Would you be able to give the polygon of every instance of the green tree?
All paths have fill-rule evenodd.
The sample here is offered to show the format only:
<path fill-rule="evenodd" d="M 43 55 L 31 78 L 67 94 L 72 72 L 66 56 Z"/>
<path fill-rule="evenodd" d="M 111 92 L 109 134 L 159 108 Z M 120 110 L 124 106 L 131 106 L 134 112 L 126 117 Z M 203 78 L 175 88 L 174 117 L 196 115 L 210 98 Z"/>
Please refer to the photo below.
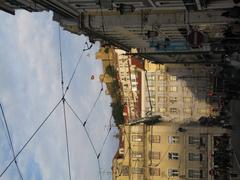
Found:
<path fill-rule="evenodd" d="M 122 102 L 118 101 L 114 103 L 111 103 L 112 110 L 112 114 L 116 125 L 119 125 L 124 123 L 124 119 L 123 112 L 124 106 L 120 103 Z"/>
<path fill-rule="evenodd" d="M 110 65 L 109 64 L 106 68 L 106 73 L 112 77 L 116 77 L 117 74 L 115 69 L 114 66 Z"/>

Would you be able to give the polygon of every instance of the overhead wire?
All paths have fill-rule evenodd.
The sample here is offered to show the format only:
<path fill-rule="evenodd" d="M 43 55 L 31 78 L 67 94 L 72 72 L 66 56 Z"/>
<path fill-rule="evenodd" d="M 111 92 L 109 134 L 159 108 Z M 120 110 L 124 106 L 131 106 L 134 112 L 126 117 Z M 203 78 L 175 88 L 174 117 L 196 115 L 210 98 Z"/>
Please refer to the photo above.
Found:
<path fill-rule="evenodd" d="M 83 48 L 82 52 L 76 64 L 73 72 L 67 85 L 65 90 L 64 95 L 65 96 L 70 87 L 72 81 L 74 77 L 78 67 L 82 59 L 83 54 L 85 51 L 84 50 L 86 43 L 85 44 Z"/>
<path fill-rule="evenodd" d="M 66 103 L 67 105 L 74 115 L 78 120 L 81 124 L 87 136 L 88 140 L 89 141 L 93 151 L 96 157 L 98 166 L 99 174 L 99 176 L 100 180 L 102 180 L 101 167 L 99 159 L 100 155 L 101 154 L 97 153 L 96 147 L 94 145 L 92 138 L 91 138 L 89 133 L 85 126 L 84 125 L 83 121 L 81 119 L 71 105 L 66 101 Z"/>
<path fill-rule="evenodd" d="M 97 97 L 89 112 L 86 119 L 83 124 L 83 126 L 85 126 L 87 122 L 89 119 L 89 118 L 91 115 L 96 106 L 99 99 L 102 93 L 103 89 L 104 88 L 101 88 Z"/>
<path fill-rule="evenodd" d="M 83 126 L 85 126 L 91 115 L 93 111 L 96 106 L 97 102 L 98 102 L 103 91 L 103 82 L 101 82 L 101 88 L 97 97 L 95 101 L 94 102 L 94 103 L 91 108 L 88 114 L 86 119 L 83 123 Z M 105 78 L 106 72 L 104 72 L 103 76 L 103 80 Z"/>
<path fill-rule="evenodd" d="M 101 147 L 100 151 L 98 152 L 100 153 L 97 152 L 96 147 L 95 147 L 91 137 L 90 136 L 90 135 L 83 122 L 74 109 L 68 102 L 69 101 L 65 101 L 66 103 L 66 104 L 72 112 L 74 115 L 79 121 L 83 127 L 86 134 L 91 145 L 95 155 L 96 155 L 96 156 L 98 160 L 102 152 L 107 139 L 112 128 L 109 128 L 108 132 L 104 139 L 103 144 Z M 110 119 L 111 121 L 112 117 L 112 115 Z"/>
<path fill-rule="evenodd" d="M 60 28 L 58 30 L 59 34 L 58 32 L 59 38 L 59 48 L 60 62 L 61 77 L 61 85 L 62 91 L 62 95 L 64 98 L 64 87 L 63 72 L 63 64 L 62 51 L 62 47 L 61 32 L 60 25 L 58 27 Z"/>
<path fill-rule="evenodd" d="M 151 100 L 150 92 L 148 79 L 147 75 L 147 71 L 145 71 L 145 78 L 147 86 L 148 95 L 150 107 L 150 111 L 150 112 L 152 116 L 153 108 Z M 148 114 L 149 112 L 149 111 L 147 112 Z"/>
<path fill-rule="evenodd" d="M 99 174 L 100 180 L 102 180 L 102 178 L 101 165 L 98 157 L 97 160 L 98 164 Z"/>
<path fill-rule="evenodd" d="M 7 130 L 7 133 L 10 144 L 10 146 L 12 153 L 14 159 L 16 157 L 15 152 L 13 145 L 12 139 L 10 133 L 10 132 L 7 121 L 5 115 L 3 108 L 1 103 L 0 102 L 0 106 L 3 119 L 5 126 Z M 14 161 L 19 175 L 21 179 L 22 180 L 23 180 L 23 176 L 18 165 L 17 159 L 14 160 L 16 161 Z"/>
<path fill-rule="evenodd" d="M 88 131 L 85 126 L 94 109 L 95 108 L 98 101 L 99 100 L 103 90 L 103 84 L 101 81 L 101 88 L 99 93 L 92 107 L 87 116 L 86 120 L 83 123 L 81 120 L 74 110 L 67 101 L 66 102 L 65 96 L 69 88 L 76 73 L 78 67 L 80 63 L 84 52 L 92 48 L 93 45 L 88 46 L 87 42 L 85 42 L 85 47 L 84 45 L 83 50 L 76 64 L 73 72 L 67 85 L 65 89 L 64 88 L 63 66 L 62 49 L 61 30 L 59 25 L 59 46 L 60 52 L 59 50 L 60 59 L 61 79 L 61 81 L 62 97 L 54 107 L 43 121 L 38 127 L 27 141 L 20 150 L 14 157 L 10 163 L 4 169 L 0 175 L 0 178 L 6 172 L 13 162 L 15 162 L 17 166 L 16 160 L 17 158 L 27 146 L 31 141 L 37 133 L 43 126 L 49 118 L 59 105 L 62 101 L 63 105 L 63 113 L 64 117 L 65 133 L 67 150 L 68 162 L 69 179 L 71 180 L 71 170 L 70 155 L 68 137 L 67 123 L 66 108 L 66 104 L 81 123 L 84 128 L 86 134 L 94 152 L 98 162 L 99 173 L 100 175 L 100 180 L 102 180 L 101 169 L 99 158 L 102 152 L 112 127 L 110 126 L 106 136 L 104 139 L 100 152 L 98 154 L 97 152 L 93 142 Z M 103 75 L 105 76 L 106 71 Z M 112 118 L 111 116 L 110 120 L 110 122 Z M 87 48 L 85 49 L 86 44 Z"/>
<path fill-rule="evenodd" d="M 124 126 L 123 131 L 124 135 L 126 138 L 128 145 L 127 149 L 129 149 L 125 152 L 124 157 L 125 157 L 128 153 L 130 157 L 132 155 L 134 151 L 133 151 L 131 146 L 130 133 L 128 138 L 126 131 Z M 140 158 L 136 158 L 135 162 L 133 166 L 130 168 L 134 168 L 133 169 L 137 167 L 137 162 L 142 160 L 138 159 Z M 118 176 L 122 176 L 121 175 L 123 171 L 121 171 Z M 130 160 L 130 158 L 128 159 Z M 128 162 L 130 163 L 130 161 Z M 130 164 L 128 165 L 130 166 Z M 130 129 L 130 126 L 129 127 Z M 132 180 L 132 177 L 131 178 Z"/>
<path fill-rule="evenodd" d="M 15 156 L 4 169 L 1 173 L 0 176 L 1 178 L 5 172 L 6 172 L 13 162 L 15 162 L 16 159 L 22 152 L 33 138 L 42 127 L 47 121 L 49 118 L 59 105 L 61 103 L 62 99 L 61 98 L 58 102 L 46 117 L 38 127 L 27 141 L 22 147 L 19 151 Z"/>
<path fill-rule="evenodd" d="M 63 111 L 64 117 L 65 133 L 66 145 L 67 151 L 67 155 L 68 167 L 69 179 L 71 180 L 71 169 L 70 154 L 69 145 L 68 134 L 67 121 L 66 112 L 65 103 L 65 99 L 63 99 Z"/>
<path fill-rule="evenodd" d="M 69 89 L 78 67 L 81 61 L 84 52 L 92 48 L 92 43 L 89 47 L 86 41 L 85 43 L 85 47 L 84 45 L 83 50 L 76 64 L 73 72 L 67 85 L 65 89 L 64 88 L 63 66 L 62 49 L 61 30 L 59 25 L 59 46 L 60 52 L 59 50 L 60 59 L 61 79 L 61 81 L 62 97 L 50 112 L 47 116 L 38 127 L 16 155 L 14 157 L 10 162 L 4 169 L 0 175 L 1 178 L 5 172 L 6 172 L 13 162 L 17 162 L 16 160 L 17 158 L 27 146 L 31 141 L 37 133 L 43 126 L 49 118 L 59 105 L 62 101 L 63 105 L 63 112 L 64 118 L 65 132 L 67 151 L 68 161 L 68 165 L 69 179 L 71 180 L 71 170 L 70 155 L 68 137 L 67 123 L 66 108 L 66 104 L 81 123 L 87 136 L 93 150 L 97 159 L 98 163 L 99 172 L 100 176 L 100 180 L 102 180 L 101 169 L 99 158 L 102 152 L 106 142 L 111 130 L 111 125 L 104 140 L 99 153 L 97 153 L 97 151 L 92 140 L 88 131 L 85 126 L 91 115 L 98 101 L 99 100 L 103 90 L 103 84 L 101 81 L 101 88 L 99 93 L 92 107 L 87 116 L 86 120 L 83 123 L 81 120 L 74 110 L 66 100 L 65 97 L 66 94 Z M 103 75 L 105 76 L 106 71 Z M 85 49 L 86 44 L 87 48 Z"/>
<path fill-rule="evenodd" d="M 73 108 L 68 102 L 69 101 L 65 101 L 67 105 L 75 116 L 79 121 L 82 125 L 87 136 L 93 150 L 96 157 L 98 157 L 98 154 L 93 142 L 90 136 L 90 135 L 87 130 L 86 127 L 85 127 L 83 122 L 76 112 Z"/>
<path fill-rule="evenodd" d="M 64 95 L 65 96 L 70 87 L 71 84 L 77 70 L 80 63 L 82 59 L 83 53 L 86 51 L 91 49 L 92 47 L 92 43 L 89 47 L 87 42 L 85 42 L 85 44 L 84 44 L 82 52 L 76 64 L 73 72 L 67 85 L 65 90 Z M 87 44 L 87 48 L 85 50 L 85 48 Z"/>
<path fill-rule="evenodd" d="M 126 157 L 127 155 L 128 153 L 130 157 L 131 152 L 130 154 L 130 150 L 132 153 L 132 150 L 129 142 L 130 142 L 127 136 L 125 129 L 125 126 L 123 129 L 123 133 L 126 138 L 128 142 L 128 147 L 125 149 L 127 149 L 124 154 L 123 156 Z M 121 176 L 123 172 L 121 168 L 120 174 L 119 172 L 118 176 Z M 129 165 L 130 165 L 130 164 L 129 163 Z"/>
<path fill-rule="evenodd" d="M 102 145 L 99 153 L 98 155 L 99 157 L 102 152 L 108 137 L 110 133 L 112 128 L 111 125 L 111 121 L 113 116 L 111 115 L 109 122 L 109 126 L 110 125 L 106 136 L 105 137 Z"/>
<path fill-rule="evenodd" d="M 64 95 L 65 97 L 64 90 L 64 82 L 63 69 L 63 65 L 62 50 L 61 41 L 62 43 L 61 38 L 61 33 L 60 24 L 59 26 L 59 46 L 60 62 L 61 78 L 62 97 L 63 112 L 64 122 L 65 135 L 66 143 L 67 158 L 68 170 L 69 180 L 71 180 L 71 168 L 70 155 L 69 144 L 68 135 L 67 120 L 65 104 L 65 99 Z"/>

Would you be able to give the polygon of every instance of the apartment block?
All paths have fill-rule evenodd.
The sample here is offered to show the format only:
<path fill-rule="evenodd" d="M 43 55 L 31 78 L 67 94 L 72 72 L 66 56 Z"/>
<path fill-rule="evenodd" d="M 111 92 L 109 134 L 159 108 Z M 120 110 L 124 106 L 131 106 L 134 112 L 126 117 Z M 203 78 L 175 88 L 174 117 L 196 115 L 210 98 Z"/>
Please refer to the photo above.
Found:
<path fill-rule="evenodd" d="M 142 95 L 142 116 L 158 115 L 162 116 L 164 120 L 168 121 L 181 122 L 187 122 L 196 121 L 202 116 L 217 116 L 219 108 L 217 103 L 210 103 L 208 95 L 213 89 L 212 85 L 214 80 L 213 76 L 215 68 L 214 66 L 195 65 L 173 64 L 163 65 L 148 63 L 146 60 L 145 65 L 146 72 L 142 72 L 142 84 L 143 88 Z"/>
<path fill-rule="evenodd" d="M 121 146 L 114 159 L 113 158 L 112 175 L 113 180 L 165 180 L 169 179 L 178 180 L 208 180 L 221 179 L 223 176 L 227 180 L 229 177 L 222 172 L 220 172 L 221 177 L 217 176 L 217 170 L 214 159 L 216 155 L 217 144 L 216 139 L 228 139 L 228 130 L 216 127 L 203 127 L 196 123 L 190 123 L 184 124 L 164 122 L 151 126 L 142 124 L 131 126 L 126 125 L 121 128 Z"/>
<path fill-rule="evenodd" d="M 111 94 L 111 95 L 115 101 L 116 92 L 120 92 L 120 96 L 121 102 L 120 102 L 124 107 L 123 116 L 125 117 L 125 121 L 127 122 L 133 119 L 140 118 L 141 116 L 141 73 L 145 64 L 138 59 L 127 55 L 125 51 L 111 47 L 102 47 L 96 55 L 96 59 L 102 59 L 104 72 L 100 77 L 100 81 L 104 82 L 107 86 L 107 90 L 106 94 Z M 116 83 L 119 88 L 113 92 L 112 89 L 112 82 Z M 110 68 L 114 73 L 109 72 Z"/>

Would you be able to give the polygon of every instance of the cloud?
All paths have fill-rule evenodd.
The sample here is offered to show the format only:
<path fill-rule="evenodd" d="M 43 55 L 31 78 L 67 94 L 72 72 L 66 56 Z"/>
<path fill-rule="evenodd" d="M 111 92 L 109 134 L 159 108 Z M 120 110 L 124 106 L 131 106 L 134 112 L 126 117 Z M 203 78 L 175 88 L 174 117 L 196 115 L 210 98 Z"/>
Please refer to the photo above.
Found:
<path fill-rule="evenodd" d="M 60 70 L 58 32 L 58 26 L 56 22 L 52 22 L 52 13 L 29 13 L 25 11 L 18 11 L 14 17 L 0 12 L 0 18 L 2 25 L 0 28 L 0 36 L 3 37 L 0 46 L 0 70 L 1 74 L 0 79 L 1 84 L 0 89 L 0 100 L 4 107 L 13 139 L 15 149 L 18 151 L 50 111 L 60 98 L 61 94 L 60 81 Z M 60 105 L 30 144 L 23 152 L 18 159 L 20 167 L 26 179 L 41 179 L 48 180 L 57 179 L 59 180 L 68 178 L 67 170 L 66 147 L 62 106 Z M 102 66 L 100 61 L 95 60 L 95 52 L 100 48 L 97 42 L 88 54 L 84 54 L 75 77 L 72 82 L 71 87 L 66 98 L 76 110 L 81 118 L 85 119 L 101 87 L 98 77 L 102 70 Z M 67 107 L 67 121 L 68 125 L 73 179 L 96 179 L 98 172 L 96 159 L 81 125 Z M 109 117 L 111 112 L 109 105 L 111 100 L 103 93 L 87 125 L 87 127 L 99 152 L 103 140 L 108 129 L 104 126 L 108 124 Z M 82 50 L 84 44 L 87 39 L 85 36 L 78 36 L 62 31 L 62 41 L 64 73 L 64 81 L 68 82 L 72 72 Z M 114 155 L 118 143 L 110 138 L 106 145 L 102 158 L 103 169 L 110 169 L 112 156 Z M 7 142 L 0 141 L 0 160 L 6 163 L 10 159 L 2 159 L 2 157 L 9 157 L 7 147 Z M 12 167 L 3 178 L 7 180 L 19 179 L 16 168 Z M 91 80 L 91 75 L 95 76 L 95 80 Z"/>

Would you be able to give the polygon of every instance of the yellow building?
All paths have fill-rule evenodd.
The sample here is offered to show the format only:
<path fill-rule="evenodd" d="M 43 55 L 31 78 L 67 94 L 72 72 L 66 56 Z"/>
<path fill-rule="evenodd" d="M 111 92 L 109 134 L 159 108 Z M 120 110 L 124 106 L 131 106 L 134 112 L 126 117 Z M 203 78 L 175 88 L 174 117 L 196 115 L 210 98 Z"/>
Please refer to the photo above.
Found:
<path fill-rule="evenodd" d="M 102 47 L 96 54 L 96 58 L 97 60 L 101 60 L 103 65 L 103 74 L 101 74 L 99 78 L 101 82 L 105 83 L 107 87 L 105 94 L 113 96 L 112 97 L 113 101 L 115 101 L 114 94 L 111 94 L 111 83 L 112 85 L 113 81 L 116 81 L 116 76 L 111 76 L 108 72 L 107 74 L 107 70 L 110 66 L 111 67 L 115 68 L 116 67 L 117 59 L 117 55 L 114 49 L 110 47 Z"/>
<path fill-rule="evenodd" d="M 228 130 L 217 127 L 205 127 L 201 126 L 197 123 L 181 124 L 166 122 L 162 122 L 151 126 L 142 124 L 131 126 L 127 125 L 121 128 L 122 135 L 120 139 L 122 143 L 117 154 L 113 160 L 112 171 L 113 180 L 198 180 L 213 180 L 218 178 L 210 173 L 215 168 L 213 154 L 216 153 L 216 139 L 218 138 L 227 137 Z"/>
<path fill-rule="evenodd" d="M 96 54 L 96 59 L 98 60 L 102 60 L 103 67 L 104 71 L 102 75 L 100 77 L 100 81 L 103 82 L 108 83 L 113 81 L 114 77 L 112 77 L 106 73 L 106 70 L 108 66 L 115 66 L 115 65 L 117 62 L 117 54 L 113 48 L 107 47 L 102 47 Z"/>
<path fill-rule="evenodd" d="M 186 66 L 183 64 L 167 64 L 163 65 L 155 64 L 145 61 L 145 68 L 146 72 L 142 73 L 142 117 L 144 117 L 152 114 L 157 115 L 161 115 L 166 121 L 185 122 L 197 121 L 200 117 L 205 116 L 217 116 L 219 108 L 217 102 L 211 103 L 208 95 L 213 89 L 213 77 L 214 67 L 207 67 L 203 65 L 195 64 L 190 65 Z"/>
<path fill-rule="evenodd" d="M 138 86 L 141 82 L 140 78 L 141 71 L 143 71 L 142 67 L 139 67 L 141 63 L 135 63 L 139 60 L 135 59 L 128 55 L 125 55 L 125 51 L 119 49 L 115 49 L 112 47 L 102 47 L 96 55 L 96 59 L 101 59 L 103 64 L 104 73 L 100 75 L 100 81 L 106 83 L 108 89 L 107 94 L 111 94 L 111 95 L 114 101 L 114 96 L 111 92 L 111 85 L 114 81 L 118 83 L 119 87 L 118 91 L 120 91 L 122 104 L 124 104 L 124 108 L 125 112 L 123 112 L 124 116 L 128 120 L 139 118 L 141 113 L 141 99 L 139 95 L 140 93 Z M 115 72 L 115 77 L 111 76 L 107 71 L 109 66 L 113 67 Z"/>

